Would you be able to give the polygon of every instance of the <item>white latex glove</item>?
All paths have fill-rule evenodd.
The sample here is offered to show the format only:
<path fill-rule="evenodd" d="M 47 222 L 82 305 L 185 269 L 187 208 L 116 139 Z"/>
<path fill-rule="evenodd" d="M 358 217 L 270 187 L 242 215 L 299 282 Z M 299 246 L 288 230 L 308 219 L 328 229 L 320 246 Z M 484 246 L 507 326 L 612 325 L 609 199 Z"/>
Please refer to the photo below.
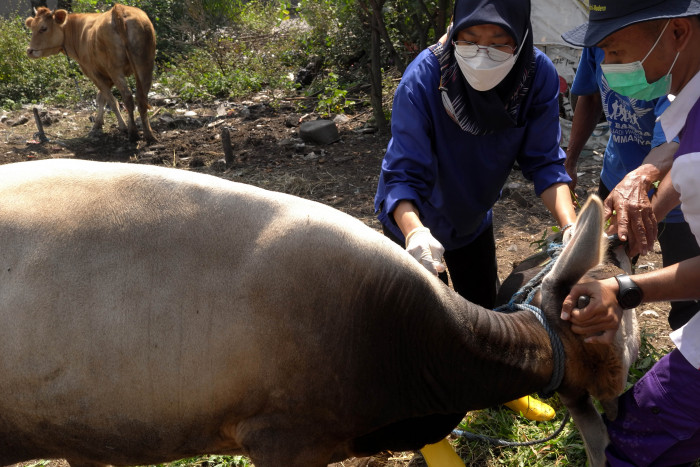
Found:
<path fill-rule="evenodd" d="M 428 270 L 435 275 L 446 270 L 446 267 L 442 259 L 444 252 L 444 246 L 431 235 L 430 230 L 426 227 L 417 227 L 410 232 L 406 237 L 406 250 Z"/>
<path fill-rule="evenodd" d="M 575 228 L 576 226 L 574 222 L 563 227 L 562 244 L 565 245 L 569 242 L 574 235 L 575 233 Z"/>

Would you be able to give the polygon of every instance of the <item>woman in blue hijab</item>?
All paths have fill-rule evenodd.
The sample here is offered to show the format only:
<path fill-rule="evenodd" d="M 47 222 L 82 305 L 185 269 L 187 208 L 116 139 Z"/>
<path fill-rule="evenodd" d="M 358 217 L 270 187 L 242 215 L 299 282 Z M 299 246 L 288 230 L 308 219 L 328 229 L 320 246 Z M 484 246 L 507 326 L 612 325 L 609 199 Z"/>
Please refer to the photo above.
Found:
<path fill-rule="evenodd" d="M 385 234 L 404 247 L 429 270 L 447 282 L 446 265 L 455 290 L 468 300 L 488 308 L 494 307 L 498 283 L 492 216 L 492 209 L 516 161 L 525 177 L 533 182 L 535 191 L 562 228 L 572 225 L 575 215 L 567 184 L 570 179 L 564 167 L 565 156 L 559 145 L 559 78 L 551 61 L 533 45 L 529 0 L 456 0 L 452 25 L 441 41 L 425 50 L 408 66 L 394 96 L 391 126 L 392 135 L 383 163 L 374 205 Z"/>

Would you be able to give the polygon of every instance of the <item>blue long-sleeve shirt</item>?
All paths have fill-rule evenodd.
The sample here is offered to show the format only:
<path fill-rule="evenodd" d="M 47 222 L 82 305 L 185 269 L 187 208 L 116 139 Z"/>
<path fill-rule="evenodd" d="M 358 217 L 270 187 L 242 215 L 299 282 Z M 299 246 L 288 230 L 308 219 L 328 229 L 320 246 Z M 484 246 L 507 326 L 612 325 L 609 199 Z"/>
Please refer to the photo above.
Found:
<path fill-rule="evenodd" d="M 468 245 L 492 223 L 492 209 L 516 160 L 526 178 L 533 181 L 537 196 L 553 184 L 571 181 L 564 168 L 565 155 L 559 146 L 560 134 L 558 97 L 560 80 L 553 64 L 543 53 L 535 48 L 535 73 L 531 88 L 519 110 L 526 115 L 523 126 L 478 136 L 465 132 L 452 120 L 444 109 L 439 89 L 440 69 L 438 61 L 432 52 L 425 50 L 408 66 L 394 96 L 391 127 L 392 134 L 382 166 L 375 204 L 379 220 L 401 239 L 405 238 L 390 214 L 401 200 L 411 200 L 418 209 L 423 223 L 448 251 Z"/>

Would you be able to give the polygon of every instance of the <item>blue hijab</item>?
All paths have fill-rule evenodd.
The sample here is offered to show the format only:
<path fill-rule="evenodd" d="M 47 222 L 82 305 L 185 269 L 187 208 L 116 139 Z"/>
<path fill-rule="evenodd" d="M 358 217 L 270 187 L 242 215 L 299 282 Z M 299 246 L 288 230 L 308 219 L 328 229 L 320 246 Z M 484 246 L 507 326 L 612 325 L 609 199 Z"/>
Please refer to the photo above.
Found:
<path fill-rule="evenodd" d="M 528 93 L 534 76 L 535 66 L 532 28 L 530 20 L 531 0 L 456 0 L 453 13 L 453 20 L 444 44 L 438 42 L 429 48 L 440 61 L 441 71 L 440 89 L 446 111 L 463 130 L 475 135 L 486 134 L 523 125 L 524 115 L 519 115 L 521 105 Z M 515 40 L 520 54 L 513 68 L 502 82 L 489 91 L 476 91 L 471 87 L 463 76 L 455 59 L 452 43 L 461 29 L 480 24 L 496 24 L 508 32 Z"/>

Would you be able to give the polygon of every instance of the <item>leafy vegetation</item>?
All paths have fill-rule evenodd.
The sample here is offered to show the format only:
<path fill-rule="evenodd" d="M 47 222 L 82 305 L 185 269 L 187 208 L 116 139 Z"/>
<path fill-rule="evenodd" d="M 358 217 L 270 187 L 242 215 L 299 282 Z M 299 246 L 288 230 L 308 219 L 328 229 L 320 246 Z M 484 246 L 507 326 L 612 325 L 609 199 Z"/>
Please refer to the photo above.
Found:
<path fill-rule="evenodd" d="M 285 0 L 124 0 L 120 3 L 142 8 L 153 21 L 157 37 L 156 88 L 186 101 L 217 98 L 238 99 L 266 89 L 301 96 L 298 105 L 327 114 L 356 111 L 371 101 L 366 96 L 371 90 L 377 98 L 371 102 L 382 107 L 375 115 L 384 120 L 389 112 L 394 81 L 370 79 L 370 65 L 383 76 L 392 76 L 394 70 L 401 70 L 422 46 L 443 32 L 448 0 L 421 1 L 425 8 L 418 8 L 415 0 L 370 1 L 366 0 L 298 0 L 294 4 Z M 30 36 L 23 24 L 24 18 L 0 18 L 0 108 L 12 108 L 41 101 L 50 104 L 69 104 L 95 97 L 95 89 L 74 64 L 59 55 L 39 60 L 27 60 L 26 49 Z M 106 11 L 113 3 L 103 0 L 72 0 L 73 12 Z M 373 21 L 383 28 L 383 48 L 378 53 L 379 60 L 372 62 L 369 31 Z M 297 79 L 301 69 L 310 72 L 312 78 L 303 84 Z M 316 65 L 311 71 L 307 66 L 313 61 Z"/>
<path fill-rule="evenodd" d="M 215 467 L 252 467 L 253 465 L 248 458 L 241 456 L 232 456 L 210 455 L 208 456 L 204 456 L 184 459 L 168 464 L 160 464 L 156 467 L 162 467 L 166 466 L 173 467 L 188 467 L 192 466 Z"/>

